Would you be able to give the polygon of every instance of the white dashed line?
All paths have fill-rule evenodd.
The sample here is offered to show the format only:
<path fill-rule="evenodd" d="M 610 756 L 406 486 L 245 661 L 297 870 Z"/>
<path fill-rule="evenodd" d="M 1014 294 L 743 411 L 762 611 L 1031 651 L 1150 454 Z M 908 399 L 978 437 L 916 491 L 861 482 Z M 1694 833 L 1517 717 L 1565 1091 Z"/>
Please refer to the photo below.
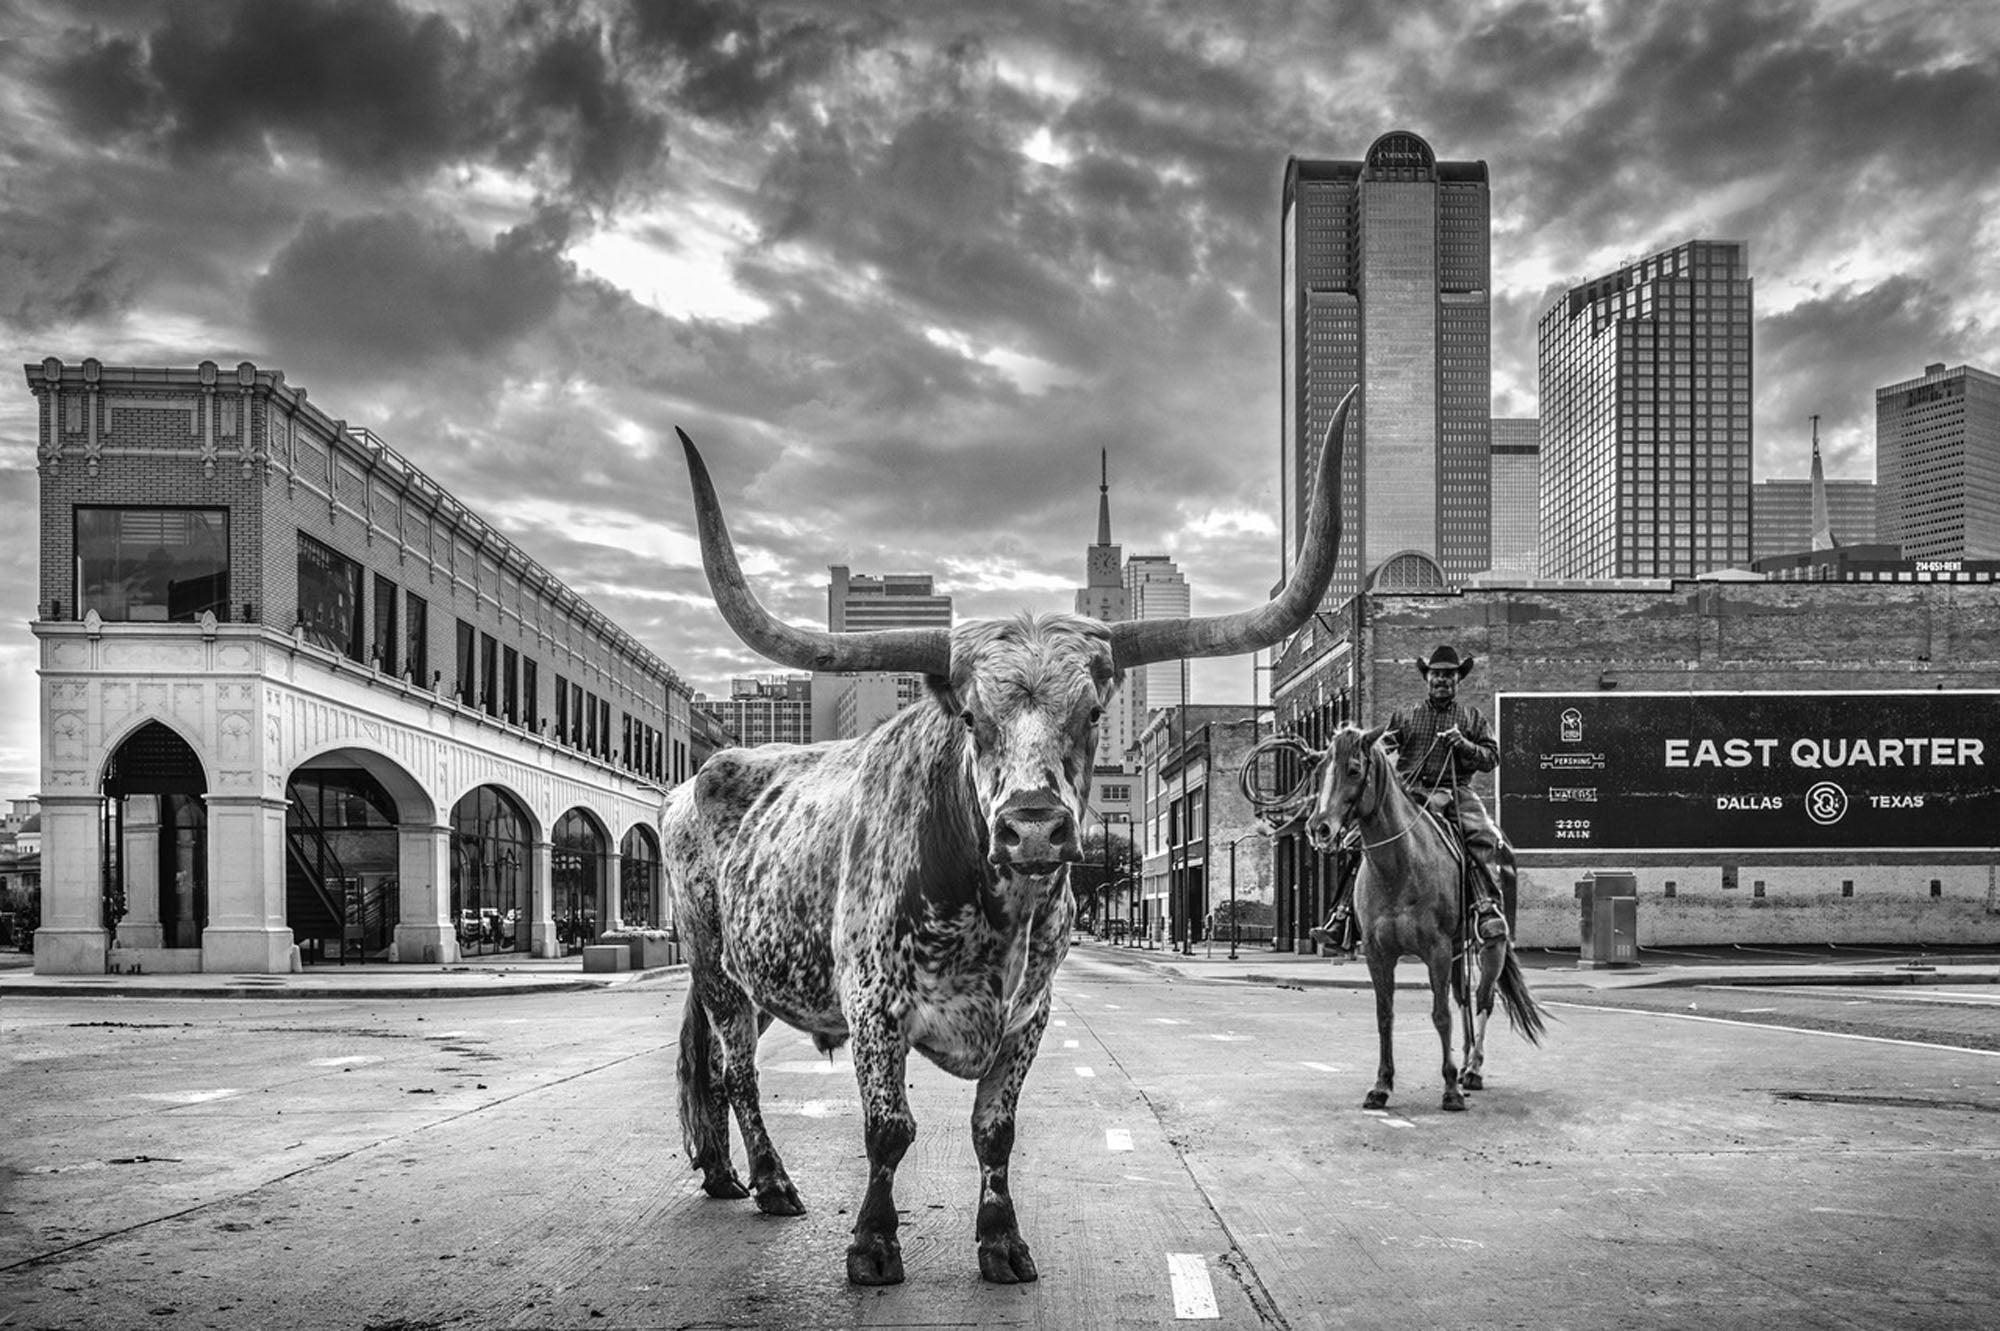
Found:
<path fill-rule="evenodd" d="M 1083 1078 L 1094 1078 L 1096 1074 L 1093 1068 L 1086 1066 L 1077 1066 L 1075 1070 L 1076 1075 Z"/>
<path fill-rule="evenodd" d="M 1114 1011 L 1124 1010 L 1119 1005 L 1107 1004 L 1105 1006 L 1107 1010 Z"/>
<path fill-rule="evenodd" d="M 380 1056 L 352 1055 L 323 1058 L 310 1060 L 309 1066 L 322 1067 L 334 1067 L 365 1064 L 381 1061 Z"/>
<path fill-rule="evenodd" d="M 1233 1033 L 1207 1033 L 1203 1038 L 1223 1042 L 1240 1042 L 1254 1040 L 1252 1036 Z"/>
<path fill-rule="evenodd" d="M 1328 1073 L 1337 1073 L 1343 1070 L 1340 1066 L 1318 1062 L 1305 1061 L 1299 1065 L 1311 1070 Z"/>
<path fill-rule="evenodd" d="M 1201 1254 L 1185 1253 L 1168 1253 L 1167 1258 L 1175 1308 L 1175 1318 L 1181 1320 L 1220 1320 L 1220 1315 L 1205 1259 Z"/>
<path fill-rule="evenodd" d="M 1174 1026 L 1186 1025 L 1188 1023 L 1180 1019 L 1157 1017 L 1152 1020 L 1159 1024 Z"/>
<path fill-rule="evenodd" d="M 1075 1049 L 1079 1047 L 1080 1043 L 1077 1039 L 1065 1039 L 1062 1044 L 1063 1049 Z"/>
<path fill-rule="evenodd" d="M 1128 1152 L 1134 1150 L 1132 1135 L 1130 1129 L 1113 1127 L 1106 1130 L 1106 1149 L 1113 1152 Z"/>

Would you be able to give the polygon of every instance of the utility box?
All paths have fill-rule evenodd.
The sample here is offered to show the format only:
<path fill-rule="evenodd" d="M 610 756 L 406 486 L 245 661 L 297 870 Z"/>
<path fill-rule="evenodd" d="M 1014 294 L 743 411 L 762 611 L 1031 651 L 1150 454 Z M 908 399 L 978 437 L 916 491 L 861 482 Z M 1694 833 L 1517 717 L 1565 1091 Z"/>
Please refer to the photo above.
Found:
<path fill-rule="evenodd" d="M 1629 966 L 1639 963 L 1636 940 L 1638 891 L 1636 875 L 1628 872 L 1592 872 L 1576 882 L 1574 891 L 1580 903 L 1581 945 L 1578 967 L 1582 968 Z"/>

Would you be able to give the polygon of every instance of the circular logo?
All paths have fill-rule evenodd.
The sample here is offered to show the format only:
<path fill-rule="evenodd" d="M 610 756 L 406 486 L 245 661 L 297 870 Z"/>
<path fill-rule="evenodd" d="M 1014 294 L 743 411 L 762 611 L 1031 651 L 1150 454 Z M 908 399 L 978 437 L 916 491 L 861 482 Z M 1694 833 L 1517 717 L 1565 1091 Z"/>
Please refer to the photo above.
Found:
<path fill-rule="evenodd" d="M 1813 822 L 1819 825 L 1828 826 L 1838 822 L 1848 810 L 1848 797 L 1841 786 L 1832 781 L 1816 783 L 1806 793 L 1804 801 L 1806 811 Z"/>

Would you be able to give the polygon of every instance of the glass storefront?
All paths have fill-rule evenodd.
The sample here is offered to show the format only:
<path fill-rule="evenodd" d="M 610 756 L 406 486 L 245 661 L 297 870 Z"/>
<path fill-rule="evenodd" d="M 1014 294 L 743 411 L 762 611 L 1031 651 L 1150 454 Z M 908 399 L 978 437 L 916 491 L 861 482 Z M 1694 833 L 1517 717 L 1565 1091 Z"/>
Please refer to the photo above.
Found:
<path fill-rule="evenodd" d="M 481 787 L 467 794 L 453 809 L 450 908 L 462 955 L 531 951 L 533 941 L 529 887 L 532 823 L 513 797 L 494 787 Z"/>
<path fill-rule="evenodd" d="M 558 820 L 551 841 L 553 907 L 558 943 L 563 954 L 580 953 L 584 946 L 594 942 L 602 926 L 603 914 L 600 908 L 605 880 L 605 860 L 608 837 L 593 817 L 581 809 L 572 809 Z"/>
<path fill-rule="evenodd" d="M 636 826 L 628 831 L 621 844 L 621 903 L 620 918 L 626 927 L 656 929 L 664 926 L 660 856 L 657 841 L 649 828 Z"/>
<path fill-rule="evenodd" d="M 287 834 L 288 846 L 287 921 L 308 960 L 379 957 L 388 951 L 399 916 L 399 853 L 398 812 L 393 800 L 373 776 L 361 769 L 296 771 L 288 785 Z"/>

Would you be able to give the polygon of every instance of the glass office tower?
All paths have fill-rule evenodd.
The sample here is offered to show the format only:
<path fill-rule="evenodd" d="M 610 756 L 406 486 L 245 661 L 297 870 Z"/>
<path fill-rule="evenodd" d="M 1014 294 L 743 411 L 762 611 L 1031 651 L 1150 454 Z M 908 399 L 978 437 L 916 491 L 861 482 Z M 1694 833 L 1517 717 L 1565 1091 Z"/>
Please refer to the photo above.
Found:
<path fill-rule="evenodd" d="M 1355 383 L 1365 387 L 1347 433 L 1342 476 L 1343 537 L 1329 600 L 1335 604 L 1359 590 L 1369 573 L 1401 552 L 1416 551 L 1436 561 L 1452 583 L 1485 568 L 1489 562 L 1490 273 L 1488 173 L 1484 162 L 1439 161 L 1421 136 L 1398 130 L 1378 138 L 1361 161 L 1290 159 L 1282 192 L 1282 559 L 1288 575 L 1310 500 L 1305 488 L 1336 405 Z"/>
<path fill-rule="evenodd" d="M 1550 578 L 1683 577 L 1719 568 L 1747 566 L 1752 556 L 1751 282 L 1743 243 L 1693 240 L 1571 289 L 1544 313 L 1539 325 L 1538 371 L 1541 411 L 1541 575 Z"/>

